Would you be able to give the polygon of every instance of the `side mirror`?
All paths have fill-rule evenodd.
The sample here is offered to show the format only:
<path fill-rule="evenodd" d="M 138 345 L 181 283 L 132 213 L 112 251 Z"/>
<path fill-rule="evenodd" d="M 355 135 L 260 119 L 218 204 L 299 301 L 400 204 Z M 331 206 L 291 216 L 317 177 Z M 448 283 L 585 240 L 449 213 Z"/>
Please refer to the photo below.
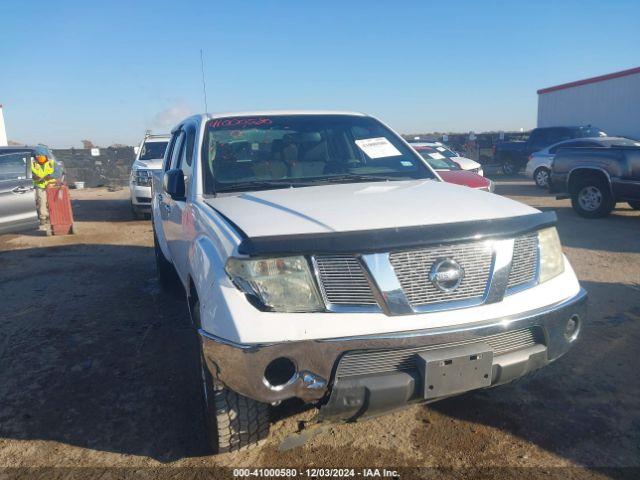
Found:
<path fill-rule="evenodd" d="M 163 185 L 165 192 L 174 200 L 185 200 L 185 188 L 184 175 L 181 169 L 171 169 L 164 174 Z"/>

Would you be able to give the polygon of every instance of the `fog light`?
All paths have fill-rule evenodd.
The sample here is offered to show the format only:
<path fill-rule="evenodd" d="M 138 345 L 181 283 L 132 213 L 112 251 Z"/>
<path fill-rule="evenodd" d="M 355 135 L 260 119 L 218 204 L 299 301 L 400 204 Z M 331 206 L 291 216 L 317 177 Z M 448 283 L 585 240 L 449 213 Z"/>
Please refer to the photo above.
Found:
<path fill-rule="evenodd" d="M 567 340 L 572 341 L 576 339 L 578 335 L 580 327 L 580 321 L 578 316 L 574 314 L 567 322 L 565 328 L 565 336 Z"/>
<path fill-rule="evenodd" d="M 296 379 L 297 370 L 295 364 L 289 359 L 285 357 L 279 357 L 269 363 L 266 368 L 264 374 L 264 379 L 266 386 L 273 390 L 280 390 Z"/>

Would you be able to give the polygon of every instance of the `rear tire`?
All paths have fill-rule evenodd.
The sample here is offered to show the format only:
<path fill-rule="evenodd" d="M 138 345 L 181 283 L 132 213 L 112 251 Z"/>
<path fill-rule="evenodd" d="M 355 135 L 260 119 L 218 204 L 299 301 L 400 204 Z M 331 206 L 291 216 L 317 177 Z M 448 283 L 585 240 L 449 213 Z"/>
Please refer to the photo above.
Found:
<path fill-rule="evenodd" d="M 628 204 L 632 209 L 636 210 L 640 210 L 640 200 L 638 201 L 629 201 Z"/>
<path fill-rule="evenodd" d="M 573 209 L 580 215 L 586 218 L 600 218 L 609 215 L 615 206 L 615 201 L 610 191 L 609 185 L 603 179 L 593 176 L 589 176 L 577 180 L 575 184 L 571 186 L 571 200 Z"/>
<path fill-rule="evenodd" d="M 210 453 L 221 453 L 242 450 L 248 450 L 258 446 L 260 441 L 268 437 L 270 424 L 269 415 L 269 404 L 258 402 L 226 388 L 214 379 L 206 365 L 203 353 L 201 351 L 200 358 L 204 414 L 206 422 L 207 444 Z M 192 323 L 198 328 L 200 325 L 200 306 L 196 295 L 192 292 L 189 304 Z"/>
<path fill-rule="evenodd" d="M 154 227 L 154 249 L 157 275 L 161 287 L 163 291 L 171 293 L 176 293 L 180 290 L 181 284 L 173 264 L 166 259 L 158 243 Z"/>
<path fill-rule="evenodd" d="M 544 167 L 539 167 L 534 171 L 533 178 L 535 182 L 538 187 L 543 189 L 547 189 L 549 185 L 549 180 L 550 172 L 548 168 Z"/>

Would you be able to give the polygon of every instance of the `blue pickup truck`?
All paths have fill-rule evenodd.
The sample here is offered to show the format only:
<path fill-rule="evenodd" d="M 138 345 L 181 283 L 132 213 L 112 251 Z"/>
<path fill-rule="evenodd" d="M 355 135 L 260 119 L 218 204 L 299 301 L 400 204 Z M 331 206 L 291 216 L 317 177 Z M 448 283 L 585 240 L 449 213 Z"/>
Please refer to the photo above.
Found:
<path fill-rule="evenodd" d="M 529 137 L 526 141 L 513 141 L 503 142 L 496 144 L 495 153 L 495 159 L 500 166 L 504 174 L 511 175 L 518 173 L 526 165 L 529 155 L 544 148 L 561 141 L 577 138 L 606 136 L 606 133 L 594 126 L 588 125 L 586 126 L 573 126 L 543 127 L 533 129 Z"/>

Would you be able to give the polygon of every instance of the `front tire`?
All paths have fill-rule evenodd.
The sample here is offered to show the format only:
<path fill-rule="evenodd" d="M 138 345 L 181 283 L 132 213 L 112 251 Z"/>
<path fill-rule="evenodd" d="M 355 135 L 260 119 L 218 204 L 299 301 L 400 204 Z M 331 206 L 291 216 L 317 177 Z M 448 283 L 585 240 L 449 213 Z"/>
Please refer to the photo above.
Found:
<path fill-rule="evenodd" d="M 538 187 L 544 189 L 548 188 L 549 184 L 549 180 L 550 172 L 548 168 L 544 167 L 539 167 L 534 171 L 533 178 L 535 182 Z"/>
<path fill-rule="evenodd" d="M 629 201 L 628 204 L 632 209 L 636 210 L 640 210 L 640 201 Z"/>
<path fill-rule="evenodd" d="M 572 190 L 571 198 L 572 206 L 577 213 L 586 218 L 600 218 L 609 215 L 615 206 L 615 201 L 610 191 L 609 186 L 604 180 L 596 177 L 586 177 L 578 180 Z"/>
<path fill-rule="evenodd" d="M 208 369 L 203 366 L 202 377 L 203 381 L 203 397 L 207 430 L 208 446 L 210 453 L 222 453 L 243 450 L 249 450 L 259 445 L 261 440 L 265 439 L 269 432 L 269 405 L 251 399 L 224 387 L 214 382 Z"/>
<path fill-rule="evenodd" d="M 211 453 L 221 453 L 242 450 L 248 450 L 258 446 L 260 441 L 268 437 L 270 424 L 269 415 L 269 405 L 246 397 L 225 387 L 215 380 L 206 364 L 202 351 L 200 357 L 204 416 L 206 420 L 207 446 Z M 190 298 L 190 313 L 193 325 L 199 328 L 200 324 L 200 306 L 197 297 Z"/>

